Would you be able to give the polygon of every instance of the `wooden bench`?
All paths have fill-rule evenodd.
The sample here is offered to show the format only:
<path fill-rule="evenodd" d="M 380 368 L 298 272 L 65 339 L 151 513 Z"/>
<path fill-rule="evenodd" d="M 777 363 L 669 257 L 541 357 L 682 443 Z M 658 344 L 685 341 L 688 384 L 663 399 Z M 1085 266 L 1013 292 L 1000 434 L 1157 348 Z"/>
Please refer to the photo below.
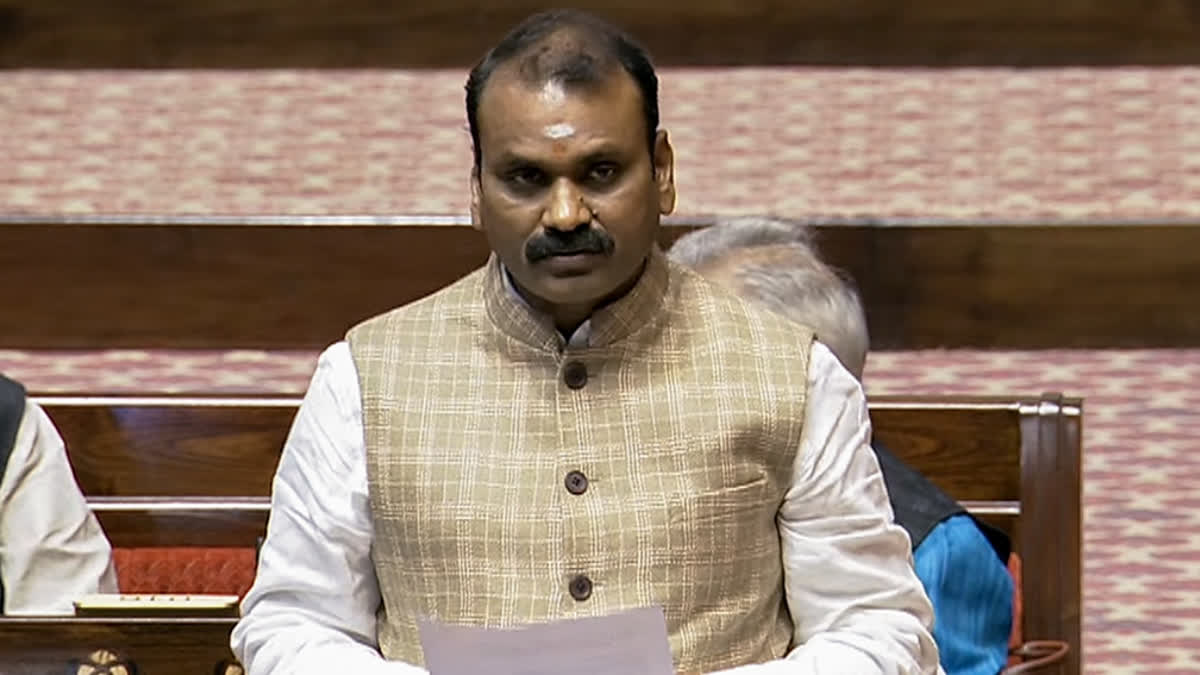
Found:
<path fill-rule="evenodd" d="M 78 480 L 116 547 L 169 546 L 252 546 L 265 531 L 271 480 L 299 398 L 90 397 L 37 396 L 65 437 Z M 1072 650 L 1062 674 L 1079 674 L 1081 573 L 1080 549 L 1081 404 L 1079 400 L 1044 394 L 1041 398 L 877 397 L 870 402 L 876 437 L 983 518 L 1010 533 L 1024 563 L 1024 637 L 1068 641 Z M 164 671 L 151 665 L 163 656 L 141 623 L 101 622 L 91 619 L 54 623 L 61 640 L 24 640 L 15 636 L 37 631 L 37 623 L 0 624 L 0 647 L 20 648 L 30 663 L 62 663 L 100 645 L 134 655 L 146 675 Z M 229 656 L 223 642 L 206 651 L 194 648 L 172 673 L 210 673 L 216 661 Z M 227 636 L 228 623 L 220 631 L 207 624 L 201 629 L 183 620 L 172 629 L 211 639 Z"/>
<path fill-rule="evenodd" d="M 253 548 L 265 532 L 272 478 L 300 399 L 296 397 L 52 397 L 37 397 L 64 437 L 78 481 L 115 548 L 200 546 Z"/>
<path fill-rule="evenodd" d="M 134 618 L 0 617 L 0 671 L 7 675 L 116 675 L 121 671 L 114 669 L 87 669 L 85 664 L 110 665 L 104 654 L 115 656 L 118 661 L 136 663 L 137 669 L 127 668 L 128 675 L 243 675 L 229 648 L 229 637 L 236 620 L 225 618 Z"/>

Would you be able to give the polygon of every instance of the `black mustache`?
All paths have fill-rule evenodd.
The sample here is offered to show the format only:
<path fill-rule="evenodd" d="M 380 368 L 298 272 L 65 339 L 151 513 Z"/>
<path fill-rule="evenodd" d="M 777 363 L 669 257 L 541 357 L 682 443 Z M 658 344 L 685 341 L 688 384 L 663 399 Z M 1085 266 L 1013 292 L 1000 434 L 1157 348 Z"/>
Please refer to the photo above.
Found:
<path fill-rule="evenodd" d="M 615 241 L 605 232 L 591 226 L 587 226 L 568 231 L 547 230 L 542 234 L 528 241 L 525 247 L 525 254 L 528 261 L 534 263 L 555 256 L 579 254 L 611 254 L 615 247 Z"/>

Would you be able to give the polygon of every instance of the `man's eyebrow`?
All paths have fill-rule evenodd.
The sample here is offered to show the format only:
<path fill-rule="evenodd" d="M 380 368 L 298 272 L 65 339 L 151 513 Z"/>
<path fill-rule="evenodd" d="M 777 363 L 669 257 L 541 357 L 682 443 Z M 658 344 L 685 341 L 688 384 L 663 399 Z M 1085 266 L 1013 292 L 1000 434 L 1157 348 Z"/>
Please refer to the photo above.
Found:
<path fill-rule="evenodd" d="M 622 147 L 607 141 L 604 141 L 592 147 L 587 148 L 585 153 L 582 156 L 582 161 L 590 163 L 601 160 L 610 160 L 622 157 L 627 153 Z"/>
<path fill-rule="evenodd" d="M 508 151 L 504 151 L 495 160 L 488 163 L 494 168 L 503 170 L 519 166 L 539 166 L 539 162 L 531 158 Z"/>
<path fill-rule="evenodd" d="M 581 163 L 588 165 L 595 164 L 600 162 L 609 161 L 609 162 L 621 159 L 621 153 L 616 149 L 607 147 L 590 151 L 581 158 Z"/>
<path fill-rule="evenodd" d="M 580 155 L 569 159 L 569 164 L 582 165 L 589 165 L 606 161 L 623 161 L 626 153 L 619 146 L 609 143 L 604 143 L 594 147 L 588 148 Z M 547 165 L 542 161 L 511 150 L 504 150 L 493 159 L 487 161 L 486 165 L 494 171 L 503 171 L 509 169 L 528 166 L 541 168 Z"/>

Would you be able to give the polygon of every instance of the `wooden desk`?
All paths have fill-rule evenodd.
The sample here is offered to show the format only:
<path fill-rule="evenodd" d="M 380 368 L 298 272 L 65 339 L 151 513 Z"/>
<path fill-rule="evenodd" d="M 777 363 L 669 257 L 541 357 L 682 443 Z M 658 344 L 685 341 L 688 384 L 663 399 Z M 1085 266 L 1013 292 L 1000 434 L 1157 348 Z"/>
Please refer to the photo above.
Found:
<path fill-rule="evenodd" d="M 86 666 L 97 652 L 109 651 L 136 663 L 138 675 L 220 675 L 240 673 L 240 665 L 226 671 L 227 665 L 235 662 L 229 647 L 229 635 L 237 620 L 230 618 L 203 619 L 139 618 L 114 619 L 100 618 L 44 617 L 29 618 L 3 617 L 0 621 L 0 671 L 7 675 L 59 675 L 89 672 Z"/>

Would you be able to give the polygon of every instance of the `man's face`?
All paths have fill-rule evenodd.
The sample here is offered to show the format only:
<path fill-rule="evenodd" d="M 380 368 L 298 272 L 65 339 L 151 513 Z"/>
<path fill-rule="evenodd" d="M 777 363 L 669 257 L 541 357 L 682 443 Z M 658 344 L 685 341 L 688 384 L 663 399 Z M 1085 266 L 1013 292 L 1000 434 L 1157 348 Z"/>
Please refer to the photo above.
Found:
<path fill-rule="evenodd" d="M 495 72 L 481 95 L 478 113 L 481 164 L 472 186 L 472 213 L 476 223 L 525 295 L 533 301 L 553 307 L 597 304 L 623 291 L 638 274 L 655 241 L 661 216 L 674 207 L 673 153 L 664 131 L 659 133 L 653 161 L 647 146 L 640 93 L 633 79 L 620 70 L 591 85 L 567 89 L 554 81 L 541 87 L 529 85 L 503 67 Z"/>

